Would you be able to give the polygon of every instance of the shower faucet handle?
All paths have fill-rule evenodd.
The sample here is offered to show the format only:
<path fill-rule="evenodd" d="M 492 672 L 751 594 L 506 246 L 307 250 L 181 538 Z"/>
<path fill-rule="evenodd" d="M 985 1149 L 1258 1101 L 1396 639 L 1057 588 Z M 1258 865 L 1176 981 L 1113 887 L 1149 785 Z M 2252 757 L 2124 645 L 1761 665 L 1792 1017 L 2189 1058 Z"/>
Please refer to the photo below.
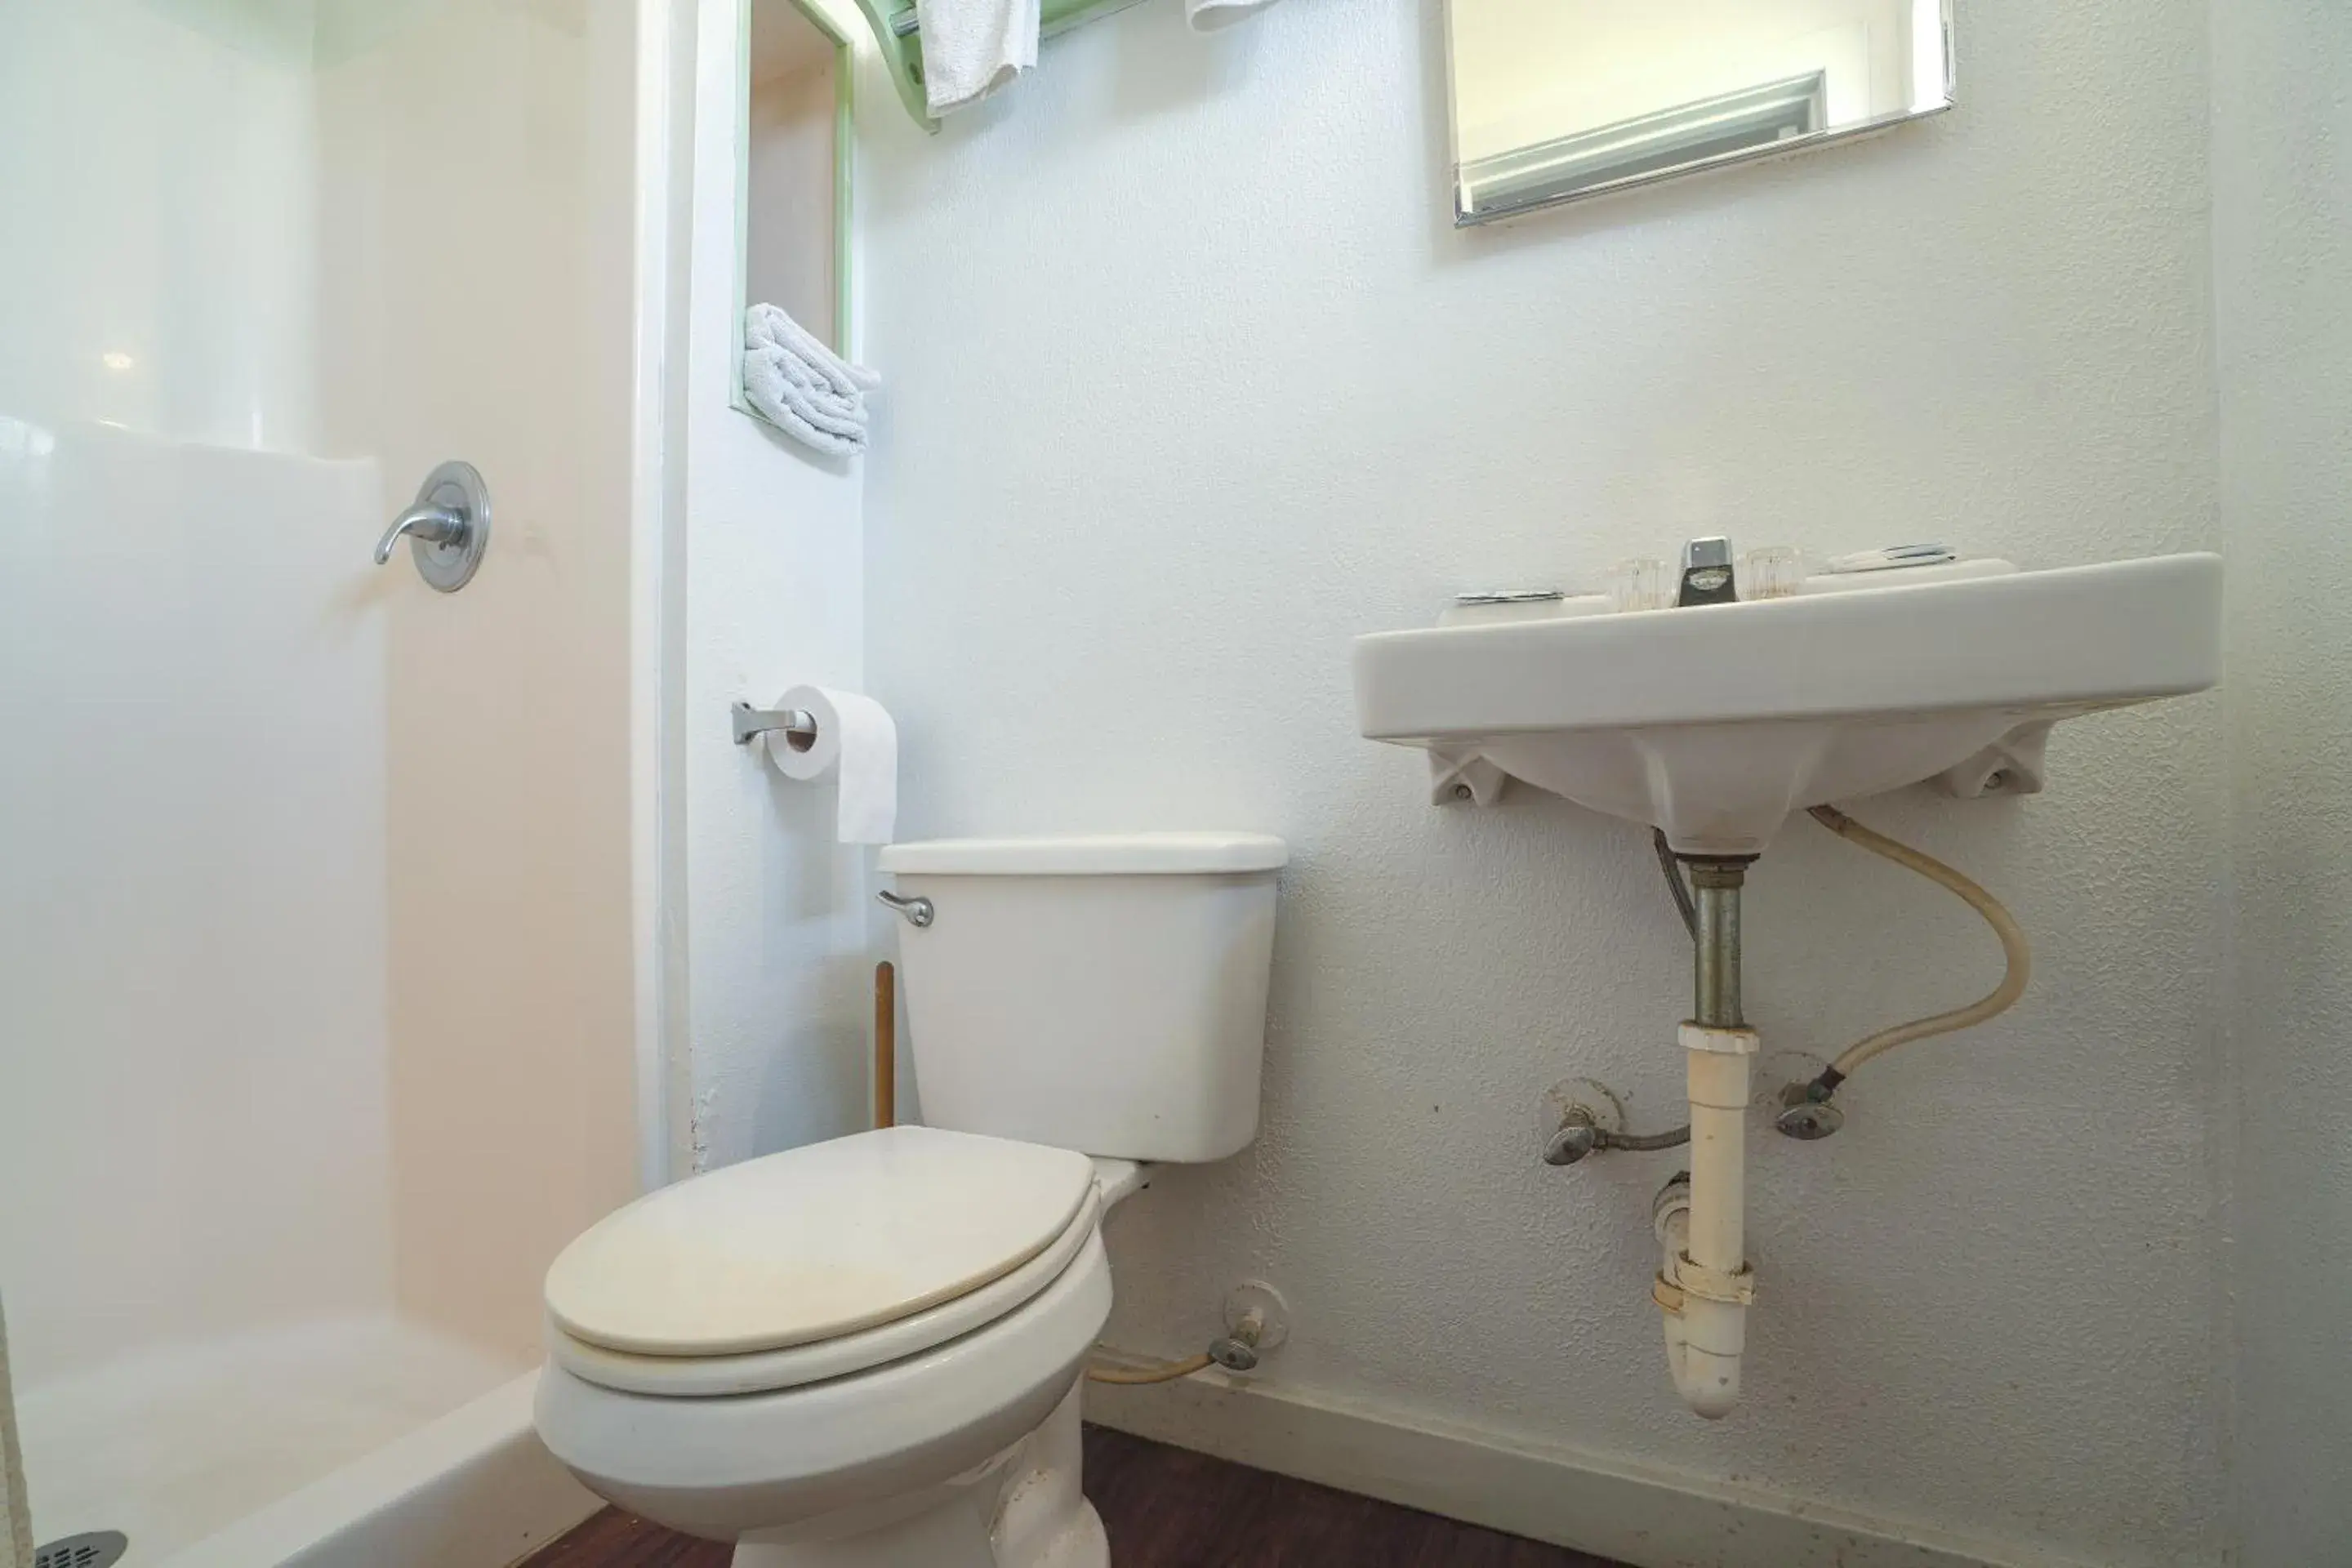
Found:
<path fill-rule="evenodd" d="M 387 564 L 399 540 L 405 534 L 436 545 L 462 542 L 469 526 L 465 515 L 442 506 L 414 506 L 397 517 L 377 544 L 373 555 L 375 565 Z"/>
<path fill-rule="evenodd" d="M 482 475 L 468 463 L 454 461 L 439 465 L 427 476 L 410 507 L 394 519 L 375 547 L 373 559 L 379 567 L 387 563 L 404 536 L 410 541 L 413 561 L 429 586 L 443 593 L 456 592 L 470 580 L 487 550 L 490 531 L 490 497 Z"/>

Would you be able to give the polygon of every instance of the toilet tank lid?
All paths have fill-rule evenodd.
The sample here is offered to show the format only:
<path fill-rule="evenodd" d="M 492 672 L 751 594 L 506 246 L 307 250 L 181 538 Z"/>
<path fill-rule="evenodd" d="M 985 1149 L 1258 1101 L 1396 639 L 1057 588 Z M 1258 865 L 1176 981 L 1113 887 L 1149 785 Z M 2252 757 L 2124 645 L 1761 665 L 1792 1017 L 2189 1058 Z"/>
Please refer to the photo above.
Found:
<path fill-rule="evenodd" d="M 882 870 L 895 873 L 1013 876 L 1131 875 L 1252 872 L 1279 868 L 1287 862 L 1285 841 L 1268 835 L 1232 832 L 1167 832 L 1145 834 L 954 839 L 898 843 L 881 848 L 878 864 Z"/>

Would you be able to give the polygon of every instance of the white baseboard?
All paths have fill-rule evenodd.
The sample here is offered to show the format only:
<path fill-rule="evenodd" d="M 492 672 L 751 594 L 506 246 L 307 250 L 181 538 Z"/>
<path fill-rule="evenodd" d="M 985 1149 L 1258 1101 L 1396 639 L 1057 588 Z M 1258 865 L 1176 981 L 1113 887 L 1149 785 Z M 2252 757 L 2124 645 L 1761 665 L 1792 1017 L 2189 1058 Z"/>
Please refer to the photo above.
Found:
<path fill-rule="evenodd" d="M 1646 1568 L 2086 1568 L 2090 1565 L 2007 1543 L 1978 1542 L 1818 1505 L 1788 1495 L 1723 1485 L 1702 1478 L 1633 1466 L 1520 1436 L 1452 1426 L 1403 1411 L 1261 1386 L 1213 1371 L 1180 1382 L 1142 1387 L 1088 1383 L 1084 1405 L 1087 1420 L 1137 1436 Z"/>

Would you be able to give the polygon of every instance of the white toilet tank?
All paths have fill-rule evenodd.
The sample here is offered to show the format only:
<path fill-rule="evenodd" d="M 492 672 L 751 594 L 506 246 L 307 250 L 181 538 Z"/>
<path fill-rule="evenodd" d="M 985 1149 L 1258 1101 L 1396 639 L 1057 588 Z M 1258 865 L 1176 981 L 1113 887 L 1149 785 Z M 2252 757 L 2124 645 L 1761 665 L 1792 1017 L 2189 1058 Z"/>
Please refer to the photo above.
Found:
<path fill-rule="evenodd" d="M 931 1125 L 1139 1160 L 1206 1163 L 1246 1147 L 1256 1129 L 1277 872 L 1287 858 L 1283 841 L 1261 835 L 1189 833 L 1056 838 L 946 840 L 887 846 L 878 861 L 902 899 L 929 900 L 930 923 L 899 922 L 902 984 L 922 1119 Z"/>

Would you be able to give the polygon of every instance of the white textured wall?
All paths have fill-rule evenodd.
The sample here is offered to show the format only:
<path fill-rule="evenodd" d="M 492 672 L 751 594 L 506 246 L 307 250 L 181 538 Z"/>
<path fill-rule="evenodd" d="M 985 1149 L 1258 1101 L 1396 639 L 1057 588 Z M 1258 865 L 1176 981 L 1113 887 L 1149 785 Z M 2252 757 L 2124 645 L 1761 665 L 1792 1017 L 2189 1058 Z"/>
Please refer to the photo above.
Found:
<path fill-rule="evenodd" d="M 796 681 L 860 688 L 864 619 L 860 481 L 856 462 L 822 458 L 729 405 L 735 258 L 737 0 L 699 0 L 689 315 L 686 360 L 684 595 L 670 609 L 683 630 L 668 694 L 684 757 L 678 835 L 688 952 L 684 1007 L 673 1002 L 672 1034 L 690 1040 L 688 1079 L 673 1111 L 677 1173 L 839 1134 L 865 1124 L 871 959 L 866 950 L 866 853 L 834 842 L 831 786 L 789 784 L 729 739 L 727 708 L 737 699 L 765 704 Z"/>
<path fill-rule="evenodd" d="M 1720 1427 L 1684 1414 L 1660 1364 L 1646 1202 L 1672 1157 L 1628 1157 L 1563 1173 L 1536 1163 L 1535 1099 L 1572 1072 L 1611 1080 L 1655 1124 L 1676 1102 L 1685 948 L 1638 831 L 1527 793 L 1486 814 L 1429 808 L 1421 759 L 1352 733 L 1346 659 L 1351 634 L 1425 623 L 1456 588 L 1574 578 L 1705 530 L 1832 550 L 1936 535 L 2040 565 L 2212 546 L 2218 539 L 2208 236 L 2206 8 L 2196 0 L 1977 1 L 1965 7 L 1961 110 L 1868 144 L 1475 233 L 1448 227 L 1439 6 L 1400 0 L 1286 0 L 1248 27 L 1197 40 L 1170 3 L 1139 7 L 1050 44 L 1036 77 L 930 140 L 866 97 L 869 356 L 892 380 L 866 494 L 868 668 L 907 729 L 908 834 L 1238 826 L 1290 838 L 1261 1140 L 1244 1157 L 1166 1178 L 1114 1219 L 1118 1344 L 1187 1352 L 1206 1339 L 1225 1282 L 1261 1272 L 1290 1292 L 1299 1326 L 1265 1381 L 1958 1531 L 2004 1555 L 2035 1545 L 2102 1564 L 2214 1562 L 2221 1552 L 2220 1058 L 2224 807 L 2219 698 L 2083 721 L 2060 733 L 2045 798 L 1957 805 L 1918 794 L 1872 804 L 1864 816 L 1964 865 L 2011 901 L 2039 945 L 2035 989 L 2011 1018 L 1876 1065 L 1849 1089 L 1852 1124 L 1833 1143 L 1759 1147 L 1751 1213 L 1761 1277 L 1749 1401 Z M 1799 823 L 1753 879 L 1749 998 L 1770 1042 L 1821 1049 L 1990 984 L 1990 942 L 1954 903 Z"/>
<path fill-rule="evenodd" d="M 2246 1568 L 2298 1568 L 2343 1561 L 2352 1546 L 2352 1500 L 2342 1481 L 2352 1435 L 2352 1363 L 2341 1343 L 2352 1269 L 2341 1240 L 2352 1224 L 2352 1064 L 2343 1046 L 2352 1017 L 2352 572 L 2344 549 L 2352 522 L 2352 216 L 2343 195 L 2352 175 L 2352 107 L 2342 80 L 2352 54 L 2352 15 L 2330 0 L 2261 0 L 2214 9 L 2214 213 L 2222 490 L 2231 564 L 2231 734 L 2238 909 L 2234 1053 L 2244 1109 L 2238 1189 L 2240 1367 L 2237 1499 Z"/>

